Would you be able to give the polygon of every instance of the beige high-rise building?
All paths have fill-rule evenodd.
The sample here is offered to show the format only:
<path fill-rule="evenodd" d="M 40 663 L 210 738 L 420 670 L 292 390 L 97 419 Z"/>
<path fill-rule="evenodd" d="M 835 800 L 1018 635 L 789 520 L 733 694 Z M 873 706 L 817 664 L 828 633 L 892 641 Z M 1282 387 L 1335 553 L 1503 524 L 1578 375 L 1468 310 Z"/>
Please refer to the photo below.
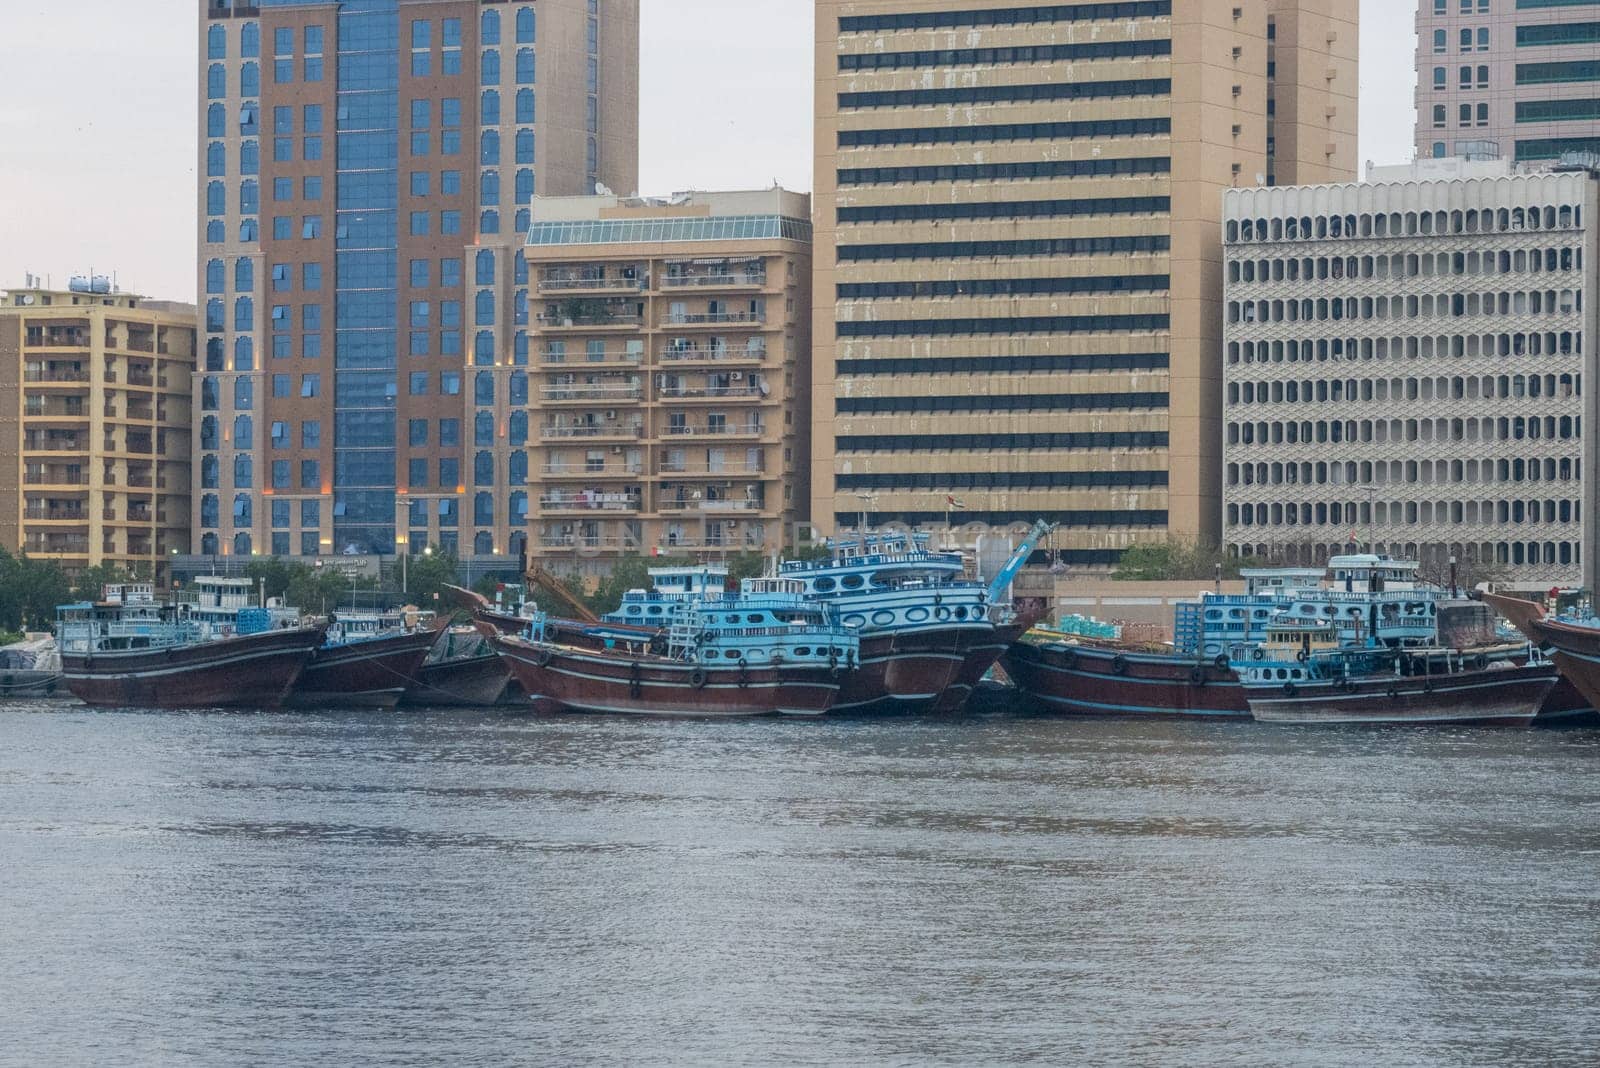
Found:
<path fill-rule="evenodd" d="M 667 199 L 592 197 L 535 198 L 526 256 L 535 293 L 530 329 L 536 367 L 528 411 L 512 412 L 508 433 L 495 438 L 499 450 L 527 442 L 532 456 L 529 495 L 511 500 L 511 523 L 530 522 L 529 553 L 560 573 L 604 574 L 620 554 L 718 556 L 783 549 L 807 503 L 804 466 L 809 430 L 811 231 L 809 197 L 776 188 L 759 191 L 683 193 Z"/>
<path fill-rule="evenodd" d="M 817 6 L 815 357 L 811 520 L 822 532 L 887 521 L 939 526 L 955 498 L 957 519 L 999 528 L 1045 518 L 1061 525 L 1053 544 L 1068 564 L 1108 566 L 1130 545 L 1178 536 L 1214 541 L 1219 537 L 1221 413 L 1221 198 L 1230 186 L 1349 180 L 1356 170 L 1357 0 L 1136 0 L 1019 6 L 1014 0 L 820 0 Z"/>
<path fill-rule="evenodd" d="M 103 278 L 89 278 L 63 291 L 31 284 L 0 295 L 0 543 L 8 549 L 58 561 L 69 574 L 106 562 L 164 582 L 170 554 L 188 551 L 190 508 L 190 383 L 195 361 L 196 311 L 193 305 L 154 301 L 112 290 Z"/>
<path fill-rule="evenodd" d="M 1591 162 L 1600 152 L 1600 2 L 1585 0 L 1422 0 L 1417 5 L 1416 151 L 1419 157 L 1503 158 L 1537 169 L 1576 154 Z"/>

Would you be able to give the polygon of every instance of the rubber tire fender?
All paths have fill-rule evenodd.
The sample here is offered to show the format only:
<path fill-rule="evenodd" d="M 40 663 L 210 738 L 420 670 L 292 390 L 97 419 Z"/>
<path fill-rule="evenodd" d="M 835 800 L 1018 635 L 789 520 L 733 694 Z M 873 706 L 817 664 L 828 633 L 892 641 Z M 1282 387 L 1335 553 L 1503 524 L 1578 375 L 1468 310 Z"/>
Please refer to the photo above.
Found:
<path fill-rule="evenodd" d="M 541 667 L 547 667 L 552 661 L 554 656 L 553 651 L 547 648 L 541 647 L 535 650 L 531 658 L 536 666 Z"/>
<path fill-rule="evenodd" d="M 697 689 L 704 688 L 708 680 L 708 675 L 705 669 L 697 666 L 690 674 L 689 679 L 691 686 Z"/>
<path fill-rule="evenodd" d="M 1298 693 L 1296 683 L 1288 681 L 1283 684 L 1282 690 L 1285 696 L 1292 697 Z"/>
<path fill-rule="evenodd" d="M 1111 661 L 1111 670 L 1117 675 L 1121 676 L 1126 674 L 1128 669 L 1128 663 L 1125 657 L 1118 653 Z"/>
<path fill-rule="evenodd" d="M 1219 670 L 1226 671 L 1231 667 L 1231 661 L 1227 654 L 1223 653 L 1216 656 L 1213 661 L 1213 665 Z"/>

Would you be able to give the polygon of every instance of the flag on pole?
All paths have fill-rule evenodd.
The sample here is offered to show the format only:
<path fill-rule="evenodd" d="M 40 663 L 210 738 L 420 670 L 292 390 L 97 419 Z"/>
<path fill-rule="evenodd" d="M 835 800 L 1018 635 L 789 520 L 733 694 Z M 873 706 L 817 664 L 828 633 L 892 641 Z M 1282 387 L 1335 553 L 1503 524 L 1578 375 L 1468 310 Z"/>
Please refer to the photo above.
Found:
<path fill-rule="evenodd" d="M 965 509 L 965 504 L 964 500 L 955 497 L 947 494 L 946 499 L 947 508 L 952 509 Z"/>

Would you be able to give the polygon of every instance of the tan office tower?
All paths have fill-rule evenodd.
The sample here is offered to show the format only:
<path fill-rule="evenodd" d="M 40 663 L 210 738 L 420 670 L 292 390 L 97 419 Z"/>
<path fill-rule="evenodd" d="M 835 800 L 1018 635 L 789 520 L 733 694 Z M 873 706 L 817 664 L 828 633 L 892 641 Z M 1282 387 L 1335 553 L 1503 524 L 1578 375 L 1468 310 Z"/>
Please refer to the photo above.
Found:
<path fill-rule="evenodd" d="M 1591 0 L 1487 0 L 1420 0 L 1417 10 L 1416 148 L 1419 159 L 1458 156 L 1476 160 L 1502 158 L 1533 167 L 1553 166 L 1567 156 L 1589 166 L 1600 153 L 1600 3 Z"/>
<path fill-rule="evenodd" d="M 577 195 L 603 185 L 631 192 L 637 174 L 638 0 L 552 0 L 482 3 L 472 0 L 200 0 L 199 280 L 203 305 L 202 372 L 196 383 L 196 570 L 223 556 L 417 553 L 426 547 L 512 565 L 522 544 L 507 532 L 506 502 L 527 483 L 527 450 L 480 447 L 480 427 L 502 424 L 528 394 L 527 265 L 521 253 L 534 194 Z M 465 507 L 479 493 L 491 498 L 487 510 Z"/>
<path fill-rule="evenodd" d="M 196 352 L 196 310 L 193 305 L 154 301 L 114 290 L 104 277 L 75 278 L 67 291 L 29 284 L 0 297 L 0 546 L 57 561 L 70 574 L 107 562 L 164 584 L 171 554 L 188 551 L 190 488 L 190 385 Z"/>
<path fill-rule="evenodd" d="M 810 198 L 776 188 L 753 191 L 682 193 L 669 198 L 535 198 L 526 254 L 537 296 L 532 327 L 536 366 L 532 428 L 525 412 L 511 413 L 510 446 L 527 441 L 533 452 L 536 513 L 529 551 L 561 574 L 605 575 L 619 554 L 691 556 L 714 560 L 738 552 L 774 553 L 784 548 L 805 505 L 811 306 Z M 513 497 L 510 512 L 528 519 L 527 497 Z"/>
<path fill-rule="evenodd" d="M 1001 528 L 1045 518 L 1061 525 L 1053 545 L 1068 564 L 1110 566 L 1128 545 L 1180 536 L 1213 542 L 1219 537 L 1221 409 L 1221 193 L 1233 186 L 1351 179 L 1355 168 L 1357 0 L 1132 0 L 1021 6 L 998 0 L 821 0 L 817 6 L 817 115 L 812 522 L 824 532 L 887 521 L 938 527 L 947 518 Z"/>

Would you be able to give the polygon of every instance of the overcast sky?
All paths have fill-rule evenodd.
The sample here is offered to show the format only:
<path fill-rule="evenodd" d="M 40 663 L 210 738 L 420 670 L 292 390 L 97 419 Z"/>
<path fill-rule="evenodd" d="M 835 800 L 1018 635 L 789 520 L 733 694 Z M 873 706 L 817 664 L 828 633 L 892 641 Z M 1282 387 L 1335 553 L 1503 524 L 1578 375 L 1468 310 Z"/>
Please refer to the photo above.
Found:
<path fill-rule="evenodd" d="M 121 287 L 165 299 L 194 299 L 197 2 L 192 0 L 0 0 L 0 288 L 22 284 L 24 271 L 50 275 L 57 286 L 74 273 L 117 273 Z M 642 0 L 641 190 L 652 194 L 694 188 L 764 187 L 775 180 L 800 191 L 811 186 L 812 6 L 807 0 Z M 1360 158 L 1388 164 L 1410 159 L 1413 120 L 1414 0 L 1362 0 Z"/>

